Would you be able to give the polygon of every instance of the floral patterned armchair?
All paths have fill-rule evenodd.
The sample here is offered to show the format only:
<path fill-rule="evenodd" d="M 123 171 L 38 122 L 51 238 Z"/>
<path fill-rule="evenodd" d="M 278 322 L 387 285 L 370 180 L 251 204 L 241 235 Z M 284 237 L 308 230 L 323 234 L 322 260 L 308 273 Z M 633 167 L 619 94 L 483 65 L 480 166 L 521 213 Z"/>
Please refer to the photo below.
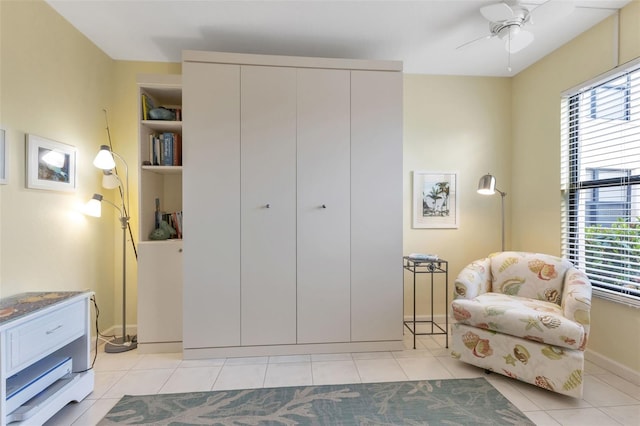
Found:
<path fill-rule="evenodd" d="M 473 262 L 462 270 L 455 282 L 455 291 L 452 309 L 455 320 L 451 332 L 452 356 L 467 363 L 539 386 L 552 391 L 576 397 L 582 397 L 582 380 L 584 365 L 584 353 L 589 332 L 591 296 L 591 285 L 586 275 L 575 267 L 568 260 L 544 254 L 511 251 L 495 253 L 484 259 Z"/>

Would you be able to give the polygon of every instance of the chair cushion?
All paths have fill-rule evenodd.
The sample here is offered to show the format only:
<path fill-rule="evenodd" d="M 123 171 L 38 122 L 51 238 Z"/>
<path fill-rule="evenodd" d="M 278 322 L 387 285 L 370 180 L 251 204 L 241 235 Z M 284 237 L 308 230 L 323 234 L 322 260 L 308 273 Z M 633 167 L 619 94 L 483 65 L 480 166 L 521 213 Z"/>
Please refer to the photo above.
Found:
<path fill-rule="evenodd" d="M 564 259 L 546 254 L 518 252 L 501 252 L 491 256 L 492 292 L 546 301 L 560 305 L 564 279 L 566 271 L 573 266 L 570 262 Z"/>
<path fill-rule="evenodd" d="M 497 293 L 486 293 L 469 300 L 465 299 L 457 299 L 452 302 L 453 315 L 457 321 L 468 325 L 500 333 L 507 334 L 542 343 L 573 349 L 584 349 L 585 330 L 582 325 L 564 317 L 561 307 L 553 303 L 525 297 L 513 296 Z"/>

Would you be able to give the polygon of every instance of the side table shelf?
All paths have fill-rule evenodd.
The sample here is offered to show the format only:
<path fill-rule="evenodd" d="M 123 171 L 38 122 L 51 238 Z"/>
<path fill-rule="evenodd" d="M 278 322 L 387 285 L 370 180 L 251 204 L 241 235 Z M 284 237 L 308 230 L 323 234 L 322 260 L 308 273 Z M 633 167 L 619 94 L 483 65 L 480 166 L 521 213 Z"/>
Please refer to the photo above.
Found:
<path fill-rule="evenodd" d="M 416 349 L 416 335 L 446 335 L 446 347 L 448 348 L 448 263 L 445 259 L 429 260 L 415 260 L 407 256 L 403 256 L 403 269 L 412 273 L 413 281 L 413 319 L 403 321 L 404 325 L 413 335 L 413 349 Z M 416 320 L 416 277 L 422 274 L 429 274 L 430 290 L 431 294 L 430 303 L 430 320 Z M 444 273 L 445 299 L 445 324 L 444 328 L 434 321 L 434 276 Z M 430 324 L 430 332 L 418 332 L 416 328 L 417 324 Z"/>

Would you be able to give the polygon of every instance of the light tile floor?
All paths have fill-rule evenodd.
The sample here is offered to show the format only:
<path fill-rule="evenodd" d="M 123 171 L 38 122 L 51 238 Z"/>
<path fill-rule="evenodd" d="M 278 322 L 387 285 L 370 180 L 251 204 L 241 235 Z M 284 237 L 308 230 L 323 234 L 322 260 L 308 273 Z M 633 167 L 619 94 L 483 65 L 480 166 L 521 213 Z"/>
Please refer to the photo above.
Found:
<path fill-rule="evenodd" d="M 444 336 L 418 336 L 416 350 L 412 349 L 412 335 L 405 337 L 405 350 L 393 352 L 324 354 L 199 360 L 182 360 L 181 354 L 139 354 L 136 350 L 118 354 L 98 353 L 95 368 L 96 379 L 94 392 L 81 402 L 69 404 L 45 425 L 94 426 L 116 403 L 124 394 L 146 394 L 320 384 L 333 384 L 430 379 L 485 377 L 516 406 L 538 425 L 595 425 L 599 426 L 616 425 L 640 426 L 640 387 L 590 362 L 586 363 L 584 396 L 580 400 L 563 396 L 496 374 L 486 375 L 483 370 L 452 359 L 444 345 Z"/>

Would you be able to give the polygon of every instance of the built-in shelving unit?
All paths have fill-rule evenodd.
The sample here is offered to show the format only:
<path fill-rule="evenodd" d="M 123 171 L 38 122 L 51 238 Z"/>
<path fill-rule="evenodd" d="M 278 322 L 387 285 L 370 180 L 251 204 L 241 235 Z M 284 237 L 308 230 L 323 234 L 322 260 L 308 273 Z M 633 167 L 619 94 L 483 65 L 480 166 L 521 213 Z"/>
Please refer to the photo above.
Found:
<path fill-rule="evenodd" d="M 181 156 L 182 128 L 181 114 L 182 104 L 182 84 L 180 75 L 138 75 L 139 97 L 139 228 L 138 273 L 138 350 L 142 352 L 181 351 L 182 342 L 182 244 L 181 235 L 176 235 L 170 239 L 156 240 L 149 237 L 158 224 L 157 214 L 159 210 L 160 214 L 182 213 L 182 160 Z M 177 136 L 178 143 L 171 146 L 173 157 L 169 165 L 163 164 L 162 158 L 154 158 L 151 137 L 159 137 L 167 132 Z M 144 106 L 145 98 L 156 107 L 163 107 L 178 111 L 174 120 L 148 119 L 148 109 Z"/>
<path fill-rule="evenodd" d="M 163 213 L 173 213 L 182 211 L 182 163 L 181 159 L 182 141 L 182 123 L 181 119 L 182 99 L 181 75 L 140 75 L 138 79 L 139 93 L 139 231 L 139 242 L 150 241 L 150 235 L 157 225 L 156 212 L 156 199 L 160 200 L 158 209 Z M 157 108 L 162 107 L 179 111 L 176 118 L 181 120 L 156 120 L 148 119 L 150 105 Z M 170 164 L 165 164 L 161 155 L 165 151 L 161 139 L 164 134 L 176 135 L 178 140 L 169 150 L 176 161 L 170 160 Z M 161 152 L 157 152 L 154 162 L 152 137 L 157 139 L 156 146 Z M 145 108 L 145 100 L 150 103 Z"/>

